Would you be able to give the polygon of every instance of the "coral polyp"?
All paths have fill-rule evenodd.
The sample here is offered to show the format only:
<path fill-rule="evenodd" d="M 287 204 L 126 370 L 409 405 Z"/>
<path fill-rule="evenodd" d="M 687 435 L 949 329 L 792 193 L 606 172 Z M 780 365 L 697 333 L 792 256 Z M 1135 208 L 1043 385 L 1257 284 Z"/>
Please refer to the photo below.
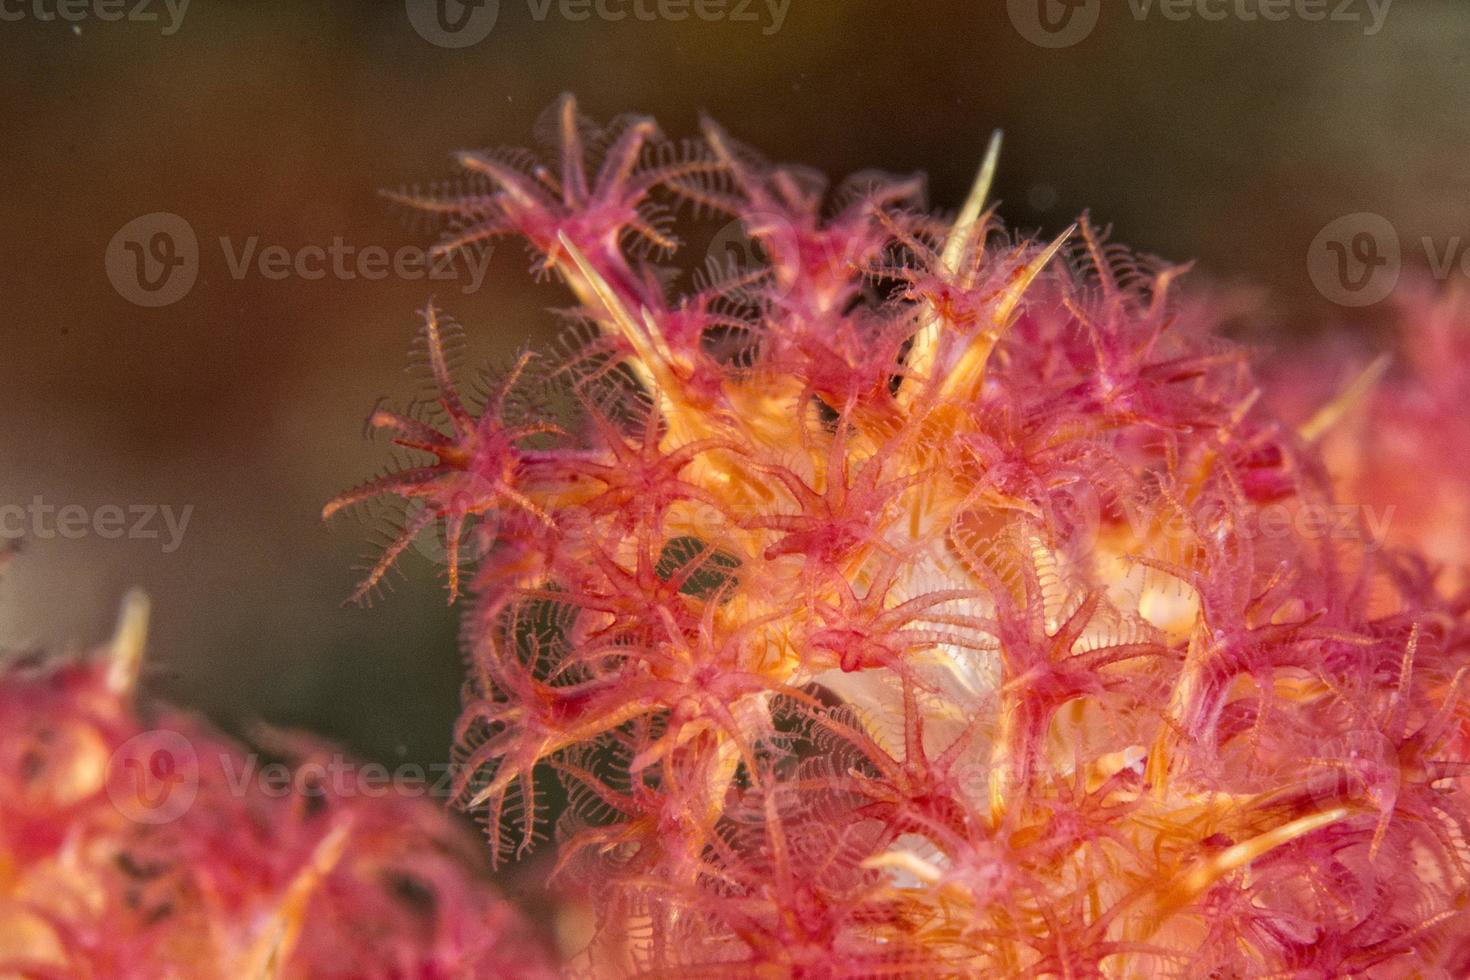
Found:
<path fill-rule="evenodd" d="M 707 121 L 701 140 L 672 146 L 642 117 L 597 129 L 566 98 L 547 115 L 551 163 L 523 151 L 460 156 L 473 184 L 460 196 L 393 195 L 447 221 L 443 251 L 518 235 L 577 300 L 563 351 L 524 357 L 471 409 L 449 374 L 438 309 L 424 312 L 441 419 L 374 418 L 433 459 L 346 495 L 328 509 L 377 494 L 429 499 L 363 583 L 370 590 L 416 535 L 442 517 L 451 593 L 459 591 L 461 536 L 481 537 L 463 633 L 471 672 L 458 733 L 462 802 L 481 813 L 497 857 L 520 855 L 545 829 L 544 778 L 556 774 L 571 801 L 556 830 L 560 873 L 587 884 L 599 917 L 582 965 L 595 976 L 1456 976 L 1470 969 L 1465 674 L 1470 655 L 1464 600 L 1448 599 L 1413 555 L 1374 547 L 1359 522 L 1322 519 L 1343 512 L 1314 444 L 1264 410 L 1249 356 L 1220 338 L 1212 305 L 1178 294 L 1180 269 L 1121 250 L 1086 219 L 1050 243 L 1007 234 L 987 203 L 994 151 L 957 215 L 928 211 L 921 179 L 862 173 L 831 194 L 811 170 L 768 163 Z M 701 235 L 713 221 L 748 244 L 751 261 L 675 266 L 676 222 Z"/>

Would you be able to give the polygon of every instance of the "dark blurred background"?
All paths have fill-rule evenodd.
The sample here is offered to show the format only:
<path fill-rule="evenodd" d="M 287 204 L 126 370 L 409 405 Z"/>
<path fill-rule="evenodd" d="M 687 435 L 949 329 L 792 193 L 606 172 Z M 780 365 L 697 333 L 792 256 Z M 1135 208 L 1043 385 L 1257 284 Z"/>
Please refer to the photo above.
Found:
<path fill-rule="evenodd" d="M 809 163 L 835 176 L 866 167 L 927 172 L 935 204 L 958 206 L 993 127 L 1007 132 L 997 193 L 1012 224 L 1054 234 L 1085 207 L 1138 249 L 1201 263 L 1194 278 L 1258 286 L 1266 302 L 1247 330 L 1270 341 L 1362 320 L 1314 286 L 1307 258 L 1320 229 L 1344 214 L 1383 215 L 1404 242 L 1405 262 L 1424 261 L 1422 238 L 1456 250 L 1470 209 L 1470 3 L 1353 0 L 1331 17 L 1342 1 L 1289 3 L 1284 21 L 1247 16 L 1257 4 L 1206 0 L 1226 18 L 1136 16 L 1143 0 L 1037 7 L 1038 0 L 729 0 L 673 21 L 682 6 L 641 0 L 654 19 L 610 21 L 588 6 L 515 0 L 469 9 L 447 0 L 446 19 L 494 16 L 493 30 L 460 48 L 487 20 L 447 35 L 431 2 L 270 4 L 197 0 L 183 9 L 127 0 L 114 22 L 108 0 L 66 0 L 67 21 L 53 0 L 2 0 L 0 38 L 3 218 L 0 222 L 0 505 L 100 508 L 193 507 L 177 548 L 160 516 L 158 538 L 34 535 L 0 582 L 0 644 L 64 648 L 104 638 L 124 588 L 142 584 L 156 601 L 147 689 L 237 729 L 256 721 L 311 728 L 374 760 L 430 763 L 445 759 L 461 674 L 454 619 L 431 557 L 410 551 L 396 591 L 369 609 L 342 608 L 366 534 L 353 520 L 320 524 L 321 503 L 382 465 L 386 448 L 363 437 L 363 421 L 378 398 L 415 392 L 402 370 L 419 308 L 433 294 L 469 328 L 468 363 L 492 361 L 556 329 L 546 308 L 566 301 L 555 286 L 532 284 L 519 246 L 496 250 L 482 286 L 399 275 L 271 278 L 257 265 L 238 275 L 230 259 L 247 249 L 422 246 L 431 239 L 376 195 L 378 190 L 450 175 L 452 149 L 529 143 L 536 116 L 563 91 L 577 92 L 588 115 L 652 112 L 671 136 L 693 135 L 701 109 L 774 158 Z M 198 279 L 175 299 L 126 282 L 137 248 L 154 249 L 158 211 L 178 216 L 198 241 Z M 1061 27 L 1044 46 L 1031 42 L 1041 12 Z M 632 10 L 632 0 L 605 0 L 604 11 Z"/>

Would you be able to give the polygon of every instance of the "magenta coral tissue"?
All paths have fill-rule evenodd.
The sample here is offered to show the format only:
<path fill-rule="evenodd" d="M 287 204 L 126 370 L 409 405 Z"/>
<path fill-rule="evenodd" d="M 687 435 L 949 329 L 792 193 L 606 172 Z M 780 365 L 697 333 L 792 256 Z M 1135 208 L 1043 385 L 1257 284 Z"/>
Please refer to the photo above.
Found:
<path fill-rule="evenodd" d="M 585 892 L 597 926 L 572 968 L 599 977 L 1450 977 L 1470 974 L 1470 710 L 1464 693 L 1470 634 L 1461 570 L 1370 534 L 1357 510 L 1361 484 L 1334 478 L 1315 425 L 1300 431 L 1268 412 L 1249 353 L 1222 339 L 1212 303 L 1179 291 L 1180 269 L 1126 252 L 1086 219 L 1049 244 L 1007 233 L 987 201 L 998 141 L 958 214 L 928 210 L 922 179 L 863 172 L 832 192 L 812 170 L 769 163 L 707 121 L 700 139 L 673 144 L 645 117 L 592 126 L 566 97 L 544 119 L 547 152 L 463 153 L 464 194 L 391 196 L 444 222 L 443 253 L 516 236 L 576 302 L 557 352 L 525 355 L 474 404 L 460 393 L 445 354 L 445 313 L 427 307 L 421 343 L 437 389 L 435 413 L 373 415 L 423 462 L 343 495 L 327 511 L 386 495 L 406 505 L 404 526 L 361 585 L 366 596 L 415 537 L 443 534 L 451 597 L 468 591 L 463 633 L 470 673 L 457 734 L 460 801 L 481 817 L 497 860 L 515 860 L 550 829 L 553 779 L 570 801 L 554 824 L 558 876 Z M 743 241 L 748 261 L 683 262 L 676 225 L 695 241 Z M 1369 397 L 1371 381 L 1341 396 L 1354 405 Z"/>

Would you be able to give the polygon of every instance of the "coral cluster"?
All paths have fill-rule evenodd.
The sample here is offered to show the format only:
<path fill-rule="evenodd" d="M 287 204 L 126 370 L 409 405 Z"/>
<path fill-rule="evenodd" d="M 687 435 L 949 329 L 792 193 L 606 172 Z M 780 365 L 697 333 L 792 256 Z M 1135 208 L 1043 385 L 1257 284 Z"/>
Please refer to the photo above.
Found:
<path fill-rule="evenodd" d="M 22 657 L 0 667 L 0 976 L 8 980 L 400 980 L 478 976 L 541 978 L 554 975 L 512 908 L 474 875 L 473 846 L 434 804 L 380 786 L 365 795 L 341 779 L 262 781 L 242 748 L 188 715 L 135 710 L 133 692 L 145 607 L 137 597 L 127 607 L 116 642 L 98 657 L 58 663 Z M 289 738 L 280 748 L 300 774 L 327 773 L 325 748 Z"/>
<path fill-rule="evenodd" d="M 1417 551 L 1443 568 L 1439 586 L 1448 593 L 1470 586 L 1465 574 L 1470 568 L 1470 439 L 1463 424 L 1463 407 L 1470 398 L 1470 299 L 1460 287 L 1441 292 L 1422 282 L 1402 288 L 1386 320 L 1391 336 L 1389 352 L 1375 356 L 1363 343 L 1319 343 L 1281 358 L 1269 392 L 1284 412 L 1303 416 L 1302 430 L 1317 443 L 1340 494 L 1373 510 L 1378 518 L 1379 537 L 1392 544 Z M 1349 379 L 1342 396 L 1327 398 L 1323 387 L 1342 378 Z M 1304 397 L 1325 405 L 1304 404 Z"/>
<path fill-rule="evenodd" d="M 451 598 L 462 589 L 461 554 L 482 553 L 463 630 L 471 672 L 458 733 L 462 802 L 482 813 L 496 855 L 518 855 L 541 834 L 552 773 L 571 800 L 557 830 L 560 873 L 587 884 L 600 926 L 581 963 L 591 974 L 659 977 L 1090 976 L 1460 976 L 1470 971 L 1469 712 L 1462 693 L 1470 646 L 1465 600 L 1435 586 L 1436 567 L 1410 552 L 1373 546 L 1349 497 L 1337 497 L 1313 443 L 1265 411 L 1248 357 L 1216 336 L 1210 308 L 1177 297 L 1177 270 L 1112 247 L 1086 221 L 1050 246 L 1006 235 L 985 206 L 996 146 L 958 215 L 931 213 L 920 179 L 862 173 L 830 195 L 818 174 L 766 162 L 708 122 L 699 141 L 672 145 L 643 117 L 592 127 L 567 97 L 547 115 L 548 153 L 462 153 L 466 187 L 393 196 L 445 220 L 444 251 L 517 235 L 578 300 L 562 351 L 523 357 L 472 404 L 451 378 L 446 317 L 426 310 L 422 349 L 436 386 L 436 412 L 373 415 L 424 461 L 338 498 L 327 512 L 383 495 L 407 501 L 405 525 L 362 584 L 365 596 L 418 534 L 442 527 Z M 717 218 L 754 258 L 694 269 L 674 263 L 680 215 L 697 236 Z"/>

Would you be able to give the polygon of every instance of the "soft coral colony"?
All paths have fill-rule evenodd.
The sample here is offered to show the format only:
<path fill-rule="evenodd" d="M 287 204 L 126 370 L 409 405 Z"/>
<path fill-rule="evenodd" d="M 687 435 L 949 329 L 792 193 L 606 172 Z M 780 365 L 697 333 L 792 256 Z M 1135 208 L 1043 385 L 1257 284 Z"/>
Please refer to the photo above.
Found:
<path fill-rule="evenodd" d="M 92 657 L 50 663 L 22 655 L 0 663 L 0 978 L 7 980 L 390 980 L 460 976 L 546 978 L 554 975 L 510 905 L 474 876 L 461 834 L 432 803 L 403 792 L 356 793 L 332 780 L 293 779 L 286 793 L 253 778 L 244 749 L 188 715 L 137 703 L 135 688 L 146 620 L 147 601 L 137 594 L 126 604 L 115 641 Z M 329 749 L 298 737 L 277 735 L 276 751 L 299 764 L 298 773 L 325 772 Z"/>
<path fill-rule="evenodd" d="M 482 550 L 464 630 L 471 675 L 458 732 L 462 802 L 481 811 L 496 854 L 518 855 L 538 837 L 551 772 L 571 799 L 557 826 L 559 873 L 586 883 L 599 923 L 581 965 L 605 976 L 1461 976 L 1470 970 L 1467 600 L 1438 587 L 1430 564 L 1316 515 L 1340 505 L 1313 445 L 1264 411 L 1246 354 L 1213 335 L 1212 307 L 1176 296 L 1177 269 L 1131 257 L 1085 222 L 1049 245 L 1006 236 L 985 205 L 995 146 L 965 207 L 952 217 L 926 211 L 921 181 L 863 173 L 831 194 L 810 170 L 768 164 L 709 122 L 700 141 L 672 145 L 643 117 L 593 128 L 566 97 L 546 117 L 551 153 L 462 153 L 469 186 L 446 195 L 394 195 L 445 220 L 445 251 L 518 235 L 577 299 L 565 351 L 521 357 L 477 408 L 458 393 L 446 353 L 447 318 L 427 308 L 422 340 L 437 389 L 437 418 L 378 411 L 372 420 L 427 460 L 340 497 L 327 511 L 383 495 L 404 499 L 412 516 L 362 583 L 365 595 L 425 527 L 443 528 L 452 596 L 461 590 L 461 542 Z M 681 214 L 740 222 L 760 260 L 675 272 L 673 223 Z"/>

